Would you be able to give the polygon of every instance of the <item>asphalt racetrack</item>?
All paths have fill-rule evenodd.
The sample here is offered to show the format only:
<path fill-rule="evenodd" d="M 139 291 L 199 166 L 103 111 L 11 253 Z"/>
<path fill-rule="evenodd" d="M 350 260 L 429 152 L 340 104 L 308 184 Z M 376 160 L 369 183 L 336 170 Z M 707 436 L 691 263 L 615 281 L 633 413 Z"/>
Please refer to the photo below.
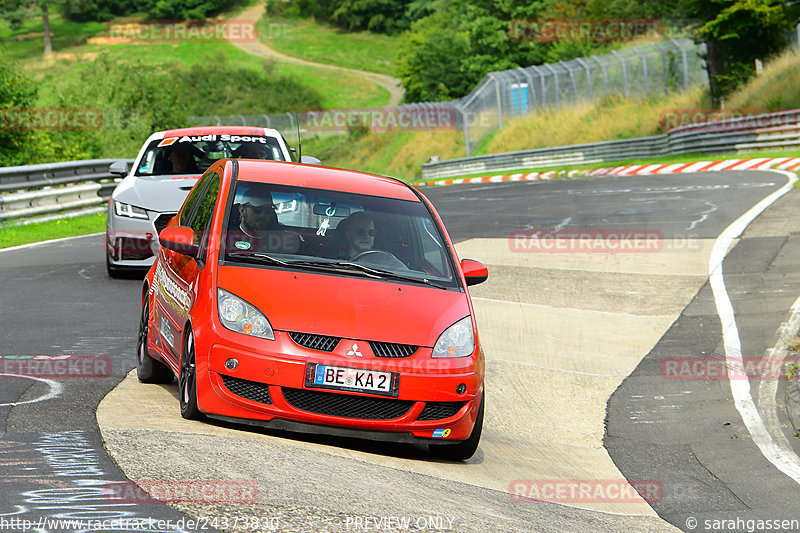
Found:
<path fill-rule="evenodd" d="M 723 369 L 732 361 L 756 362 L 776 352 L 778 333 L 800 293 L 800 219 L 789 173 L 743 171 L 455 186 L 423 190 L 441 213 L 460 256 L 480 260 L 489 267 L 489 281 L 470 289 L 487 360 L 486 424 L 478 453 L 464 464 L 431 459 L 423 448 L 263 430 L 215 422 L 190 422 L 180 418 L 176 386 L 143 385 L 133 375 L 141 280 L 109 280 L 103 260 L 103 236 L 90 236 L 0 252 L 2 348 L 0 528 L 60 531 L 59 519 L 85 520 L 82 530 L 92 530 L 90 520 L 139 520 L 143 531 L 679 531 L 800 530 L 797 442 L 782 405 L 784 381 L 746 371 L 733 380 Z M 209 486 L 228 497 L 189 502 L 164 493 L 163 486 Z"/>

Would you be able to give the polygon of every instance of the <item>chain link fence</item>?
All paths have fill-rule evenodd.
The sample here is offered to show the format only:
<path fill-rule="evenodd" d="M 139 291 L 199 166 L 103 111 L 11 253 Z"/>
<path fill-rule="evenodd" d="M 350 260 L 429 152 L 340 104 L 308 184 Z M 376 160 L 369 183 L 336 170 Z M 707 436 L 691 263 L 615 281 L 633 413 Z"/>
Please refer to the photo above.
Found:
<path fill-rule="evenodd" d="M 705 47 L 685 38 L 656 43 L 649 43 L 604 54 L 553 63 L 488 73 L 471 93 L 457 100 L 446 102 L 406 104 L 382 111 L 381 116 L 406 112 L 415 116 L 434 113 L 439 117 L 442 110 L 448 110 L 452 118 L 447 126 L 437 122 L 436 126 L 463 129 L 467 156 L 471 155 L 473 146 L 494 130 L 502 128 L 507 120 L 551 108 L 593 101 L 611 95 L 619 95 L 627 99 L 643 98 L 649 95 L 685 90 L 698 85 L 708 85 L 708 78 L 703 58 Z M 325 129 L 310 124 L 309 113 L 295 115 L 291 113 L 251 115 L 190 117 L 193 125 L 239 125 L 269 127 L 281 130 L 288 139 L 295 139 L 298 126 L 303 134 L 341 134 L 359 128 L 373 129 L 369 117 L 374 117 L 377 110 L 344 110 L 329 117 Z M 414 129 L 414 124 L 423 123 L 420 129 L 433 129 L 427 122 L 413 120 L 409 129 Z"/>
<path fill-rule="evenodd" d="M 620 95 L 629 100 L 709 84 L 703 58 L 704 46 L 695 44 L 690 39 L 675 39 L 667 42 L 652 43 L 603 54 L 554 63 L 489 73 L 471 93 L 455 102 L 462 116 L 467 155 L 471 155 L 471 143 L 481 139 L 494 129 L 502 129 L 505 121 L 549 108 L 566 106 L 592 101 L 611 95 Z"/>

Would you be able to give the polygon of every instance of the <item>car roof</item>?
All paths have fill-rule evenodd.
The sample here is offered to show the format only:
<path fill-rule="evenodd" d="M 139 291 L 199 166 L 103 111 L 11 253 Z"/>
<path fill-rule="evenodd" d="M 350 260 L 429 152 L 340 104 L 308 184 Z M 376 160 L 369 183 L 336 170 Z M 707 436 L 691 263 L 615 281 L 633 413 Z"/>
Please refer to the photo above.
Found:
<path fill-rule="evenodd" d="M 238 159 L 239 169 L 237 179 L 242 180 L 289 185 L 387 197 L 415 201 L 421 201 L 413 190 L 405 183 L 394 178 L 350 170 L 313 165 L 262 160 Z"/>
<path fill-rule="evenodd" d="M 201 126 L 199 127 L 191 127 L 168 130 L 161 132 L 164 137 L 172 137 L 191 136 L 211 134 L 252 135 L 267 135 L 280 137 L 280 133 L 275 129 L 259 127 L 245 126 Z"/>

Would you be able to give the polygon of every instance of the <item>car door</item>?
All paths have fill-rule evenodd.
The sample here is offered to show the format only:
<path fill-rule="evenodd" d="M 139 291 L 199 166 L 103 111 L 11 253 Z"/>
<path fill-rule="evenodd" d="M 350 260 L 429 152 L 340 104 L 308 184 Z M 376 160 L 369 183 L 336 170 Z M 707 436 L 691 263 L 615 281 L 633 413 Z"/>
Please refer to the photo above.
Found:
<path fill-rule="evenodd" d="M 190 195 L 179 215 L 178 224 L 193 228 L 195 242 L 199 247 L 198 256 L 194 257 L 176 252 L 162 249 L 156 272 L 158 314 L 156 324 L 161 335 L 162 347 L 175 366 L 179 364 L 183 343 L 184 334 L 189 318 L 189 314 L 195 300 L 198 280 L 206 265 L 212 220 L 215 206 L 219 195 L 220 177 L 217 172 L 209 171 L 203 177 Z"/>

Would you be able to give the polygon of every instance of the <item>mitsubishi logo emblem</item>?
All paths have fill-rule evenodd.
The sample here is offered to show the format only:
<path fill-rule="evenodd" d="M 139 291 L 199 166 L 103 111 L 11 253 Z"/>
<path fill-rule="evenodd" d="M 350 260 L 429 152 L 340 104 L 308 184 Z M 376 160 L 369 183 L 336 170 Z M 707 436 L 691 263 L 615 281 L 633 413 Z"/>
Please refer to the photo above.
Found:
<path fill-rule="evenodd" d="M 348 351 L 346 355 L 349 356 L 353 356 L 362 357 L 362 354 L 359 352 L 357 343 L 354 343 L 351 349 L 351 350 Z"/>

